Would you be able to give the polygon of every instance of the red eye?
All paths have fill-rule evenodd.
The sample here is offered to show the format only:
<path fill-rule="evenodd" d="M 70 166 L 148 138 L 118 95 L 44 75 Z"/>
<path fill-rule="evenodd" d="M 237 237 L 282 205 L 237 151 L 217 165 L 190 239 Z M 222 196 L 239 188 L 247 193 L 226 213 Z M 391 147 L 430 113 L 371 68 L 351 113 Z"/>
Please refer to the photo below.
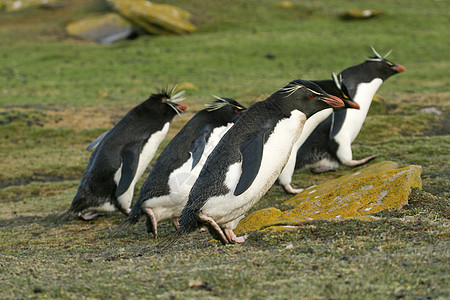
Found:
<path fill-rule="evenodd" d="M 314 98 L 314 97 L 311 93 L 308 97 L 311 99 Z"/>
<path fill-rule="evenodd" d="M 239 112 L 239 110 L 235 110 L 235 113 L 238 114 Z"/>

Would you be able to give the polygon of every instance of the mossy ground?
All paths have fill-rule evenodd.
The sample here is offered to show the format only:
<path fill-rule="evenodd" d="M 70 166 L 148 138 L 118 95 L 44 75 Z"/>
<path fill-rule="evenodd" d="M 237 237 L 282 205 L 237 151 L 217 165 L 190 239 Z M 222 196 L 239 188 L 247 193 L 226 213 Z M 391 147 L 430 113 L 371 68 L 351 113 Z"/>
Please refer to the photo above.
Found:
<path fill-rule="evenodd" d="M 31 9 L 15 13 L 0 12 L 0 269 L 0 298 L 199 298 L 372 299 L 400 298 L 415 299 L 447 299 L 449 266 L 449 113 L 450 99 L 448 71 L 450 61 L 445 42 L 448 38 L 448 3 L 444 1 L 333 1 L 295 2 L 296 8 L 289 10 L 274 7 L 278 1 L 168 1 L 192 12 L 199 30 L 188 36 L 176 37 L 145 36 L 111 45 L 100 45 L 67 37 L 62 29 L 68 21 L 108 10 L 103 1 L 79 0 L 56 10 Z M 373 221 L 310 222 L 291 232 L 254 232 L 244 245 L 223 246 L 211 241 L 208 233 L 199 233 L 183 238 L 172 249 L 156 254 L 155 245 L 174 230 L 169 224 L 160 224 L 161 239 L 156 241 L 146 234 L 142 222 L 116 238 L 108 238 L 108 233 L 124 219 L 119 213 L 107 215 L 91 222 L 76 220 L 58 223 L 57 216 L 68 208 L 91 153 L 84 148 L 95 138 L 113 125 L 130 109 L 158 88 L 180 82 L 192 82 L 199 89 L 187 91 L 189 112 L 176 118 L 158 153 L 191 116 L 211 99 L 210 94 L 233 97 L 248 105 L 261 99 L 299 75 L 307 79 L 328 78 L 330 73 L 361 62 L 369 53 L 371 44 L 383 53 L 392 48 L 391 60 L 405 66 L 407 71 L 391 78 L 382 86 L 353 148 L 355 158 L 378 154 L 403 166 L 417 164 L 422 166 L 423 190 L 415 190 L 403 210 L 380 212 Z M 353 168 L 341 167 L 338 171 L 317 175 L 303 169 L 294 176 L 295 186 L 309 186 L 353 172 Z M 383 16 L 362 22 L 344 22 L 336 16 L 350 8 L 370 8 L 384 10 Z M 275 185 L 253 209 L 273 206 L 283 210 L 283 202 L 290 198 Z M 433 106 L 439 110 L 441 115 L 425 113 L 420 109 Z"/>

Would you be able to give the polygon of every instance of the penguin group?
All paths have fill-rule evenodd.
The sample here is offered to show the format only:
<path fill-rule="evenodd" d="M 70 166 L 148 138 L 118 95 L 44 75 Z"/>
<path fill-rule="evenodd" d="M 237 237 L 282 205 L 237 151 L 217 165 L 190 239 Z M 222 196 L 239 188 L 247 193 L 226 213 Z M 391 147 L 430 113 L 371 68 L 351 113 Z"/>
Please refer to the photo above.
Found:
<path fill-rule="evenodd" d="M 326 80 L 293 80 L 262 101 L 257 102 L 247 108 L 232 98 L 214 96 L 215 100 L 193 116 L 175 136 L 159 155 L 141 188 L 136 201 L 131 205 L 136 184 L 149 164 L 167 133 L 172 119 L 186 110 L 186 105 L 182 104 L 184 91 L 177 92 L 175 88 L 163 90 L 154 94 L 130 111 L 111 129 L 100 136 L 88 146 L 88 151 L 94 148 L 69 209 L 63 214 L 63 218 L 74 215 L 84 220 L 92 220 L 103 213 L 119 210 L 127 217 L 111 234 L 117 234 L 145 217 L 147 231 L 158 237 L 158 222 L 171 221 L 177 231 L 165 241 L 168 247 L 180 237 L 205 226 L 212 236 L 224 244 L 245 242 L 246 236 L 237 237 L 233 231 L 239 222 L 277 181 L 287 193 L 296 194 L 303 190 L 291 186 L 292 176 L 296 169 L 309 168 L 318 173 L 336 169 L 339 165 L 356 166 L 366 163 L 378 155 L 374 155 L 358 160 L 353 160 L 351 146 L 361 129 L 376 91 L 387 78 L 406 70 L 403 66 L 392 62 L 380 55 L 372 48 L 375 55 L 362 63 L 348 68 Z"/>

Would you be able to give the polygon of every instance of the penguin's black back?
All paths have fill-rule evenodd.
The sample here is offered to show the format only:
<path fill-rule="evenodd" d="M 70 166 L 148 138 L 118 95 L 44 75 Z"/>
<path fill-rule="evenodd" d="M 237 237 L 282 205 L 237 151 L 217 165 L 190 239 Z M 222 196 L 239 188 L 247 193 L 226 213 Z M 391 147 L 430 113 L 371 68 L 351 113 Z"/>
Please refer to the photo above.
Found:
<path fill-rule="evenodd" d="M 299 169 L 308 164 L 314 163 L 322 159 L 326 158 L 338 161 L 336 153 L 338 148 L 338 143 L 332 138 L 338 133 L 342 126 L 347 114 L 347 109 L 335 111 L 318 126 L 314 130 L 297 152 L 295 169 Z M 346 94 L 350 99 L 354 99 L 357 91 L 358 84 L 363 83 L 369 83 L 377 77 L 384 81 L 393 75 L 399 73 L 391 67 L 396 65 L 386 59 L 378 57 L 372 57 L 362 63 L 343 70 L 338 76 L 343 78 L 342 85 Z M 323 88 L 327 93 L 341 97 L 343 96 L 342 92 L 336 85 L 334 81 L 330 80 L 318 80 L 314 82 Z"/>
<path fill-rule="evenodd" d="M 207 141 L 213 129 L 217 127 L 225 126 L 229 123 L 234 121 L 238 116 L 238 113 L 234 107 L 230 106 L 225 106 L 212 112 L 205 109 L 193 116 L 173 139 L 169 143 L 157 159 L 150 174 L 144 183 L 137 201 L 140 203 L 146 199 L 167 195 L 170 193 L 168 182 L 170 173 L 179 168 L 190 158 L 191 154 L 189 150 L 192 144 L 198 139 L 200 135 L 205 135 Z"/>
<path fill-rule="evenodd" d="M 121 153 L 124 147 L 133 145 L 141 150 L 151 135 L 163 128 L 164 124 L 171 121 L 176 114 L 175 110 L 163 101 L 171 97 L 164 93 L 153 94 L 146 100 L 129 111 L 105 136 L 99 143 L 92 153 L 86 168 L 83 174 L 76 194 L 71 204 L 70 211 L 78 212 L 88 208 L 98 206 L 99 200 L 104 199 L 112 202 L 116 207 L 120 207 L 115 196 L 116 184 L 114 181 L 114 174 L 119 169 L 121 162 Z"/>
<path fill-rule="evenodd" d="M 288 118 L 293 110 L 301 108 L 302 112 L 309 116 L 319 110 L 318 108 L 299 101 L 294 97 L 290 97 L 281 89 L 265 100 L 254 104 L 238 119 L 233 127 L 226 133 L 208 158 L 199 176 L 190 193 L 188 202 L 186 206 L 192 211 L 199 212 L 203 206 L 210 197 L 228 194 L 229 190 L 224 183 L 228 168 L 232 165 L 241 161 L 241 156 L 240 147 L 247 138 L 263 129 L 267 132 L 264 142 L 265 143 L 278 122 L 284 118 Z M 288 86 L 299 84 L 304 85 L 318 91 L 323 91 L 320 87 L 308 81 L 299 80 L 291 82 Z M 320 101 L 317 101 L 318 105 L 328 106 Z M 184 212 L 180 219 L 180 225 L 183 224 L 183 218 Z"/>

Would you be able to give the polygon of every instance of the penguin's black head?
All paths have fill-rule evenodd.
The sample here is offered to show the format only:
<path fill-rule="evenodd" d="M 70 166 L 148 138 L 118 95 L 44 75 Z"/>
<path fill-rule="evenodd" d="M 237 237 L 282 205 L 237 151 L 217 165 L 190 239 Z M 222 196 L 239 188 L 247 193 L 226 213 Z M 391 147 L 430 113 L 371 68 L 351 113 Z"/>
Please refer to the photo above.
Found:
<path fill-rule="evenodd" d="M 402 65 L 396 64 L 386 59 L 390 52 L 383 57 L 376 52 L 374 48 L 371 48 L 375 54 L 374 56 L 369 58 L 364 62 L 358 65 L 353 66 L 346 69 L 341 72 L 338 76 L 341 80 L 341 85 L 346 87 L 348 94 L 351 98 L 355 96 L 358 85 L 362 83 L 369 83 L 375 79 L 380 79 L 384 81 L 393 75 L 397 74 L 406 70 Z"/>
<path fill-rule="evenodd" d="M 310 81 L 302 80 L 294 80 L 280 90 L 282 97 L 284 97 L 282 108 L 283 110 L 287 107 L 287 111 L 291 111 L 295 109 L 302 111 L 307 117 L 309 117 L 319 111 L 328 108 L 339 109 L 344 107 L 344 102 L 338 97 L 329 94 L 316 84 Z"/>
<path fill-rule="evenodd" d="M 346 85 L 343 80 L 342 75 L 343 74 L 336 75 L 333 71 L 332 76 L 333 80 L 339 92 L 335 94 L 335 95 L 343 100 L 344 104 L 344 108 L 349 108 L 360 109 L 360 107 L 358 103 L 354 102 Z"/>
<path fill-rule="evenodd" d="M 175 85 L 172 89 L 162 89 L 159 93 L 151 94 L 147 101 L 153 105 L 154 105 L 160 110 L 164 111 L 164 114 L 172 117 L 176 114 L 180 114 L 182 112 L 186 110 L 187 106 L 178 102 L 185 99 L 183 96 L 185 92 L 184 90 L 180 91 L 181 92 L 175 93 L 176 87 Z"/>
<path fill-rule="evenodd" d="M 368 58 L 365 62 L 371 70 L 373 72 L 377 74 L 383 81 L 393 75 L 406 71 L 405 67 L 399 64 L 396 64 L 385 58 L 392 52 L 390 51 L 383 57 L 372 47 L 373 53 L 374 51 L 374 56 Z"/>
<path fill-rule="evenodd" d="M 231 98 L 214 96 L 215 95 L 212 96 L 216 99 L 214 102 L 204 105 L 208 108 L 205 109 L 210 112 L 221 110 L 221 111 L 226 110 L 231 112 L 237 115 L 245 111 L 246 107 L 242 105 L 235 100 Z"/>

